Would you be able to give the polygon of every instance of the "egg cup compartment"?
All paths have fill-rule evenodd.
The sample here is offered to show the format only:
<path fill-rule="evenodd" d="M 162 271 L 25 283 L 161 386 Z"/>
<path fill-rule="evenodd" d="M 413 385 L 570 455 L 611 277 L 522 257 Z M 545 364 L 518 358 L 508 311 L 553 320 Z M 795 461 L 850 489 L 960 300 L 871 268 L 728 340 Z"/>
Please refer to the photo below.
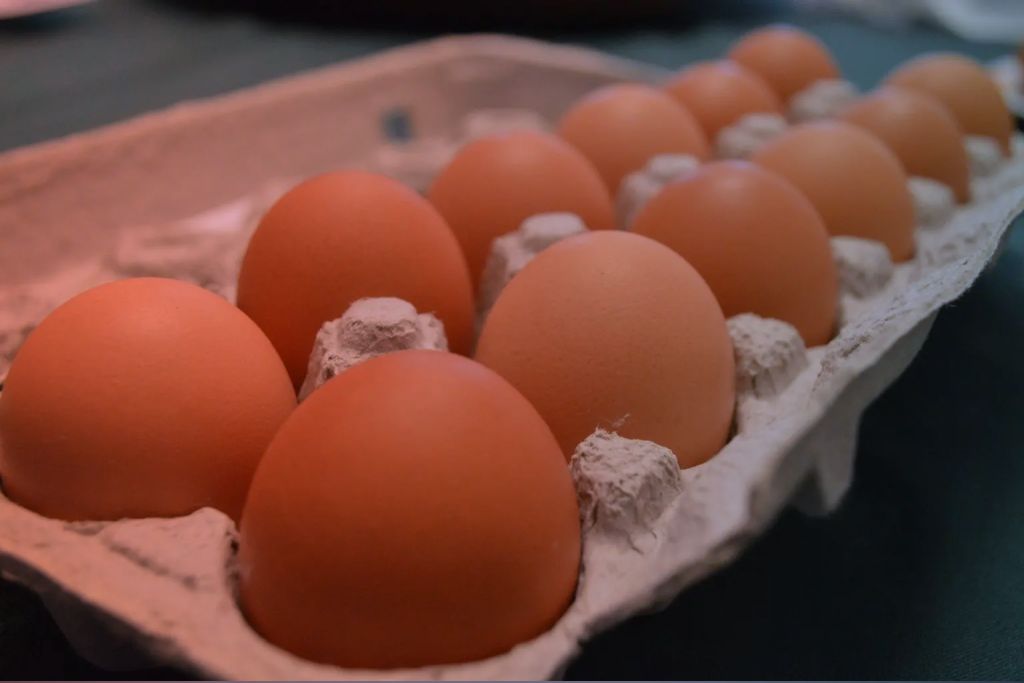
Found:
<path fill-rule="evenodd" d="M 387 672 L 349 671 L 303 661 L 268 644 L 247 625 L 234 599 L 236 528 L 224 514 L 206 508 L 184 518 L 70 524 L 38 516 L 0 497 L 0 572 L 37 590 L 80 653 L 109 669 L 168 663 L 212 679 L 542 679 L 559 675 L 590 636 L 634 615 L 664 606 L 687 586 L 731 562 L 791 503 L 811 514 L 825 514 L 837 505 L 850 484 L 859 421 L 864 409 L 912 362 L 940 308 L 966 291 L 997 254 L 1013 219 L 1024 210 L 1024 143 L 1016 139 L 1014 158 L 975 183 L 979 200 L 917 231 L 918 256 L 894 267 L 877 244 L 844 238 L 832 240 L 842 279 L 840 327 L 830 344 L 807 349 L 786 324 L 746 315 L 728 321 L 737 353 L 737 433 L 719 454 L 701 466 L 679 471 L 669 450 L 598 430 L 580 445 L 570 464 L 581 505 L 584 564 L 575 601 L 551 631 L 496 658 L 462 665 Z M 233 276 L 257 217 L 296 179 L 347 165 L 383 172 L 421 189 L 463 140 L 496 130 L 549 127 L 573 103 L 597 87 L 626 80 L 661 82 L 668 72 L 589 51 L 509 38 L 471 36 L 433 41 L 216 99 L 182 106 L 100 131 L 0 156 L 0 174 L 12 180 L 0 205 L 0 231 L 6 239 L 0 258 L 0 372 L 29 329 L 56 305 L 89 286 L 131 274 L 155 274 L 190 280 L 234 299 Z M 534 225 L 510 244 L 495 276 L 500 283 L 528 253 Z M 324 337 L 320 372 L 336 343 Z M 426 324 L 416 344 L 431 345 Z M 343 371 L 350 357 L 326 372 Z"/>
<path fill-rule="evenodd" d="M 792 124 L 803 123 L 834 118 L 836 114 L 849 104 L 856 100 L 861 94 L 854 84 L 844 80 L 834 79 L 817 80 L 803 90 L 795 94 L 787 103 L 787 117 Z"/>

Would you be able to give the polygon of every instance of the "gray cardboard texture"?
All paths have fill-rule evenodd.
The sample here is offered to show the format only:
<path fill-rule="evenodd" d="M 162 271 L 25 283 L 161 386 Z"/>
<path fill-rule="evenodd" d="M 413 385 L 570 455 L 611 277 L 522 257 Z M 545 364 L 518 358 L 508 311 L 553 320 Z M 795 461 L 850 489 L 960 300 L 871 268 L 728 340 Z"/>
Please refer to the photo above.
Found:
<path fill-rule="evenodd" d="M 849 486 L 859 420 L 865 408 L 907 367 L 925 339 L 939 308 L 963 294 L 996 256 L 1013 218 L 1024 211 L 1024 140 L 1015 140 L 1015 157 L 974 183 L 980 200 L 954 212 L 947 222 L 918 229 L 918 257 L 895 267 L 870 243 L 840 238 L 832 242 L 843 278 L 839 333 L 827 346 L 806 349 L 789 325 L 745 314 L 729 321 L 738 358 L 737 434 L 720 454 L 704 465 L 680 472 L 671 453 L 657 445 L 598 431 L 579 447 L 570 465 L 580 496 L 584 541 L 583 570 L 576 600 L 554 629 L 498 658 L 459 666 L 388 672 L 349 671 L 302 661 L 264 642 L 244 621 L 234 600 L 235 526 L 221 513 L 206 508 L 184 518 L 72 524 L 43 518 L 0 497 L 0 571 L 36 589 L 77 649 L 102 667 L 135 668 L 154 662 L 174 664 L 212 679 L 544 679 L 558 676 L 589 635 L 640 612 L 657 609 L 694 582 L 733 560 L 790 503 L 816 515 L 834 509 Z M 190 280 L 232 299 L 235 270 L 249 233 L 264 210 L 295 179 L 346 165 L 381 171 L 421 188 L 462 141 L 488 130 L 512 126 L 544 127 L 594 87 L 627 79 L 658 82 L 665 72 L 587 51 L 507 38 L 477 36 L 440 40 L 137 120 L 0 158 L 0 177 L 14 179 L 0 188 L 0 376 L 27 332 L 51 309 L 87 286 L 130 275 L 160 275 Z M 381 118 L 410 124 L 414 139 L 402 145 L 387 142 Z"/>

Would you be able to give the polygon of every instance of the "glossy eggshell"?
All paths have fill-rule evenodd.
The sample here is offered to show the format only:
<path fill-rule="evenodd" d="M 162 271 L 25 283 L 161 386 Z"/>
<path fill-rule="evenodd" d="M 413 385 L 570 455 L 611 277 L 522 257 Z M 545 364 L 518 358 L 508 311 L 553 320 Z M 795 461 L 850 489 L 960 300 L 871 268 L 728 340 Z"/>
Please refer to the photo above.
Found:
<path fill-rule="evenodd" d="M 794 27 L 786 25 L 773 25 L 749 32 L 728 51 L 728 58 L 741 64 L 762 77 L 784 102 L 819 80 L 832 80 L 841 78 L 840 71 L 828 49 L 815 37 Z"/>
<path fill-rule="evenodd" d="M 468 359 L 438 351 L 402 351 L 371 359 L 329 380 L 300 405 L 272 442 L 256 474 L 241 525 L 239 553 L 241 607 L 252 625 L 269 641 L 305 659 L 352 668 L 387 669 L 475 661 L 500 654 L 550 629 L 573 599 L 580 562 L 580 526 L 574 484 L 558 444 L 536 410 L 500 376 Z"/>
<path fill-rule="evenodd" d="M 955 117 L 937 100 L 907 88 L 889 87 L 883 88 L 860 99 L 842 111 L 837 118 L 858 126 L 880 138 L 898 158 L 909 175 L 933 179 L 947 185 L 954 193 L 959 204 L 970 201 L 971 196 L 969 159 L 963 138 L 963 133 Z"/>
<path fill-rule="evenodd" d="M 915 204 L 909 188 L 909 179 L 898 159 L 880 139 L 850 123 L 831 121 L 795 126 L 761 146 L 750 160 L 785 177 L 806 195 L 822 217 L 831 235 L 857 237 L 875 240 L 887 245 L 894 262 L 908 261 L 915 254 Z"/>
<path fill-rule="evenodd" d="M 538 214 L 552 212 L 568 212 L 577 214 L 589 229 L 613 229 L 616 225 L 614 202 L 597 171 L 583 154 L 556 136 L 532 131 L 518 131 L 484 138 L 468 144 L 440 171 L 429 191 L 428 198 L 446 220 L 456 236 L 468 263 L 473 285 L 477 289 L 494 240 L 518 229 L 524 220 Z"/>
<path fill-rule="evenodd" d="M 10 368 L 0 400 L 0 470 L 6 495 L 16 503 L 45 516 L 67 520 L 99 520 L 182 516 L 209 505 L 238 520 L 253 473 L 269 441 L 297 404 L 286 370 L 270 342 L 251 320 L 221 297 L 191 284 L 156 278 L 139 278 L 104 284 L 74 297 L 47 316 L 28 337 Z"/>
<path fill-rule="evenodd" d="M 651 239 L 629 233 L 611 231 L 579 235 L 562 241 L 540 253 L 510 281 L 486 319 L 475 357 L 511 382 L 541 412 L 567 455 L 599 427 L 625 437 L 652 441 L 672 450 L 682 467 L 695 466 L 713 457 L 726 443 L 733 416 L 735 385 L 733 350 L 722 310 L 705 281 L 680 255 Z"/>
<path fill-rule="evenodd" d="M 912 89 L 937 99 L 954 115 L 965 134 L 992 138 L 999 144 L 1005 156 L 1010 156 L 1010 143 L 1014 128 L 1013 117 L 996 83 L 982 65 L 967 56 L 952 54 L 930 54 L 913 59 L 896 68 L 885 80 L 883 84 Z"/>
<path fill-rule="evenodd" d="M 468 269 L 454 233 L 430 203 L 413 190 L 388 177 L 359 171 L 340 171 L 317 176 L 298 185 L 280 198 L 261 220 L 252 237 L 242 262 L 238 282 L 237 305 L 263 329 L 282 357 L 296 389 L 303 382 L 317 332 L 324 323 L 342 316 L 352 303 L 363 297 L 396 297 L 410 302 L 420 312 L 434 314 L 443 322 L 451 350 L 467 354 L 472 344 L 474 304 Z"/>
<path fill-rule="evenodd" d="M 780 176 L 748 162 L 725 161 L 708 164 L 691 175 L 667 185 L 644 206 L 633 224 L 633 231 L 664 244 L 686 259 L 711 287 L 727 318 L 747 312 L 787 322 L 795 326 L 808 346 L 825 345 L 833 335 L 838 299 L 838 276 L 831 250 L 828 231 L 810 201 L 792 184 Z"/>
<path fill-rule="evenodd" d="M 735 123 L 745 116 L 757 113 L 781 114 L 783 110 L 782 101 L 761 77 L 736 62 L 719 61 L 695 64 L 683 70 L 665 85 L 664 89 L 691 112 L 700 124 L 709 140 L 714 140 L 722 129 Z"/>
<path fill-rule="evenodd" d="M 557 133 L 578 149 L 594 164 L 612 195 L 616 195 L 623 179 L 629 174 L 642 168 L 652 157 L 662 154 L 686 154 L 705 161 L 710 155 L 709 142 L 694 116 L 667 93 L 649 86 L 631 83 L 607 86 L 592 93 L 580 101 L 565 114 L 558 126 Z"/>

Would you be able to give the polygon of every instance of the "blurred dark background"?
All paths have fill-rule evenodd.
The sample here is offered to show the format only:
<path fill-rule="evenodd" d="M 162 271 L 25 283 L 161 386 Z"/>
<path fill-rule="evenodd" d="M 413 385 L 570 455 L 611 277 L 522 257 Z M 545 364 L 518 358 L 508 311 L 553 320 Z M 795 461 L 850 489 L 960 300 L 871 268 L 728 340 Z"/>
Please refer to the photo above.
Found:
<path fill-rule="evenodd" d="M 214 95 L 449 32 L 481 31 L 504 32 L 585 45 L 668 67 L 719 55 L 745 30 L 770 21 L 791 21 L 812 31 L 832 46 L 851 80 L 865 87 L 877 82 L 891 67 L 910 56 L 926 50 L 960 50 L 988 60 L 1009 51 L 1007 46 L 968 44 L 936 28 L 924 26 L 888 34 L 865 23 L 827 15 L 801 16 L 782 0 L 496 0 L 479 3 L 440 2 L 420 3 L 403 0 L 102 0 L 62 12 L 0 23 L 0 151 L 107 124 L 184 100 Z M 464 5 L 476 9 L 465 15 L 456 10 Z"/>
<path fill-rule="evenodd" d="M 755 679 L 1024 680 L 1024 359 L 1024 234 L 1018 231 L 1002 261 L 964 298 L 943 312 L 913 367 L 867 412 L 861 433 L 855 487 L 841 509 L 829 519 L 812 520 L 790 512 L 737 564 L 688 591 L 663 613 L 634 620 L 592 641 L 567 674 L 572 679 Z M 847 17 L 795 14 L 785 3 L 768 0 L 704 2 L 697 0 L 490 0 L 468 15 L 448 9 L 455 3 L 199 0 L 104 0 L 75 10 L 0 23 L 0 151 L 104 125 L 184 100 L 210 96 L 448 32 L 479 30 L 506 32 L 583 45 L 669 67 L 718 56 L 744 31 L 769 21 L 789 21 L 812 31 L 831 47 L 848 78 L 868 88 L 899 62 L 923 51 L 956 50 L 987 61 L 1010 51 L 1010 46 L 970 44 L 928 25 L 891 33 Z M 187 673 L 168 669 L 114 675 L 93 668 L 73 654 L 35 595 L 0 581 L 0 677 L 7 679 L 182 679 Z"/>

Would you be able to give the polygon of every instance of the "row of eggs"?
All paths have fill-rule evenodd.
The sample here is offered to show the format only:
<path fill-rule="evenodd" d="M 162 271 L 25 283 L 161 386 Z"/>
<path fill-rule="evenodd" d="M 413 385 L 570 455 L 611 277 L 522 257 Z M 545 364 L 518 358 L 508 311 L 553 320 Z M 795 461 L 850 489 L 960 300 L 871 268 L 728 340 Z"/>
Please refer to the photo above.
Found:
<path fill-rule="evenodd" d="M 1010 116 L 971 60 L 952 56 L 917 60 L 896 71 L 887 87 L 854 103 L 836 122 L 805 124 L 775 137 L 746 162 L 708 162 L 652 197 L 625 231 L 617 231 L 613 198 L 626 177 L 658 154 L 685 154 L 707 162 L 713 137 L 746 114 L 779 112 L 792 97 L 818 81 L 839 78 L 833 60 L 816 39 L 788 27 L 755 30 L 731 50 L 728 61 L 691 67 L 661 89 L 633 84 L 599 90 L 569 110 L 554 135 L 523 132 L 485 137 L 464 147 L 437 177 L 426 198 L 384 176 L 347 170 L 306 180 L 282 197 L 259 222 L 241 263 L 236 307 L 199 287 L 164 279 L 138 278 L 102 285 L 73 298 L 48 316 L 27 339 L 11 366 L 0 401 L 0 473 L 8 498 L 45 516 L 66 520 L 179 516 L 210 505 L 240 522 L 240 603 L 251 624 L 270 642 L 304 658 L 349 667 L 390 668 L 470 661 L 496 655 L 549 629 L 572 601 L 580 562 L 579 512 L 566 459 L 598 426 L 669 447 L 684 468 L 708 461 L 727 441 L 735 403 L 734 358 L 725 318 L 745 311 L 791 323 L 811 346 L 829 342 L 835 325 L 838 283 L 828 236 L 849 235 L 882 241 L 896 262 L 913 257 L 914 208 L 907 174 L 936 178 L 967 202 L 969 190 L 964 134 L 990 137 L 1008 154 Z M 442 320 L 451 352 L 405 351 L 379 356 L 340 374 L 297 403 L 317 331 L 359 299 L 397 297 Z M 546 248 L 508 283 L 475 336 L 475 298 L 493 243 L 534 215 L 572 212 L 591 230 Z"/>

